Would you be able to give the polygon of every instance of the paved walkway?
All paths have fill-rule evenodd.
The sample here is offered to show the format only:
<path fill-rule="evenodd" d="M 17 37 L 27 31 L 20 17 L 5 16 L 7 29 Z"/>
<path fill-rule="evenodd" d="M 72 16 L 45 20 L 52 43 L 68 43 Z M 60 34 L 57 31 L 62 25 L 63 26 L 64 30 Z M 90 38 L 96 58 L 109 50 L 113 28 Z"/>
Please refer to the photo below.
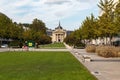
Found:
<path fill-rule="evenodd" d="M 8 48 L 0 48 L 0 52 L 10 51 L 9 50 Z"/>
<path fill-rule="evenodd" d="M 70 47 L 66 45 L 66 46 L 73 55 L 85 66 L 86 66 L 89 71 L 99 79 L 97 80 L 120 80 L 120 58 L 105 58 L 98 56 L 95 54 L 86 53 L 85 49 L 73 49 Z M 81 57 L 79 56 L 83 55 L 82 56 L 86 55 L 90 57 L 93 61 L 83 61 Z"/>
<path fill-rule="evenodd" d="M 41 49 L 29 48 L 28 51 L 70 51 L 67 49 Z M 0 52 L 11 51 L 27 51 L 27 49 L 17 48 L 13 49 L 15 48 L 0 48 Z"/>

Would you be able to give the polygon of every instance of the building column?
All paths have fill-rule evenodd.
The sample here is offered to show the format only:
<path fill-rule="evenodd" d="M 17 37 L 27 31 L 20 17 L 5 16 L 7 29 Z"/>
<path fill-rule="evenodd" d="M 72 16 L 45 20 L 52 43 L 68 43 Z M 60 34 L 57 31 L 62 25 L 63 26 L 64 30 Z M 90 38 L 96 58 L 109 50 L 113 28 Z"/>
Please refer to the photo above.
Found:
<path fill-rule="evenodd" d="M 58 39 L 57 39 L 59 43 L 60 38 L 60 34 L 58 34 Z"/>
<path fill-rule="evenodd" d="M 62 43 L 64 39 L 63 37 L 63 34 L 61 34 L 62 38 Z"/>
<path fill-rule="evenodd" d="M 60 34 L 60 42 L 62 42 L 62 34 Z"/>
<path fill-rule="evenodd" d="M 56 38 L 55 39 L 57 43 L 57 37 L 58 35 L 56 33 Z"/>
<path fill-rule="evenodd" d="M 63 42 L 62 35 L 61 33 L 61 42 Z"/>

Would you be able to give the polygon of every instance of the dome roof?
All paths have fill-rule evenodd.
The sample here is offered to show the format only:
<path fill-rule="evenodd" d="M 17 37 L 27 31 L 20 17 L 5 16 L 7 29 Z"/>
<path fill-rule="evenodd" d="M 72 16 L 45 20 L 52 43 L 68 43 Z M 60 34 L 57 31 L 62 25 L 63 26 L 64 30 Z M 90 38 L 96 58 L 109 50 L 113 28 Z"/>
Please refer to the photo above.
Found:
<path fill-rule="evenodd" d="M 60 20 L 59 23 L 58 27 L 54 28 L 57 29 L 63 29 L 61 25 L 60 24 Z"/>

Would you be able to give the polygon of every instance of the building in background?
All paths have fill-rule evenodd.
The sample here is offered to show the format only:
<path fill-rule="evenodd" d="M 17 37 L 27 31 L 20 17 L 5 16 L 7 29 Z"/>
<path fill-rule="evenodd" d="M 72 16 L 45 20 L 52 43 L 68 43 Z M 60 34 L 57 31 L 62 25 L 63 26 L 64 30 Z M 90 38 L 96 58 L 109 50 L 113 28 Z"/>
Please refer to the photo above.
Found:
<path fill-rule="evenodd" d="M 52 38 L 52 42 L 63 42 L 67 35 L 68 35 L 72 32 L 74 31 L 68 31 L 64 29 L 63 28 L 60 23 L 60 21 L 58 26 L 58 28 L 57 26 L 54 30 L 48 29 L 47 31 L 47 35 L 51 37 Z"/>

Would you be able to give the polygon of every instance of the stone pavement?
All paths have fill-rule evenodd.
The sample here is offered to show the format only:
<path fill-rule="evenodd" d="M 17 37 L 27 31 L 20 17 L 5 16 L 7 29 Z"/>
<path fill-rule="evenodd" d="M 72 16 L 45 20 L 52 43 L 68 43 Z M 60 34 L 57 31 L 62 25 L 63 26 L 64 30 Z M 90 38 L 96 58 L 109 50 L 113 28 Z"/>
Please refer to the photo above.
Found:
<path fill-rule="evenodd" d="M 98 78 L 98 80 L 120 80 L 120 58 L 105 58 L 98 56 L 97 55 L 92 53 L 93 54 L 89 53 L 86 53 L 85 49 L 74 49 L 66 45 L 66 46 L 73 55 L 87 68 L 92 74 Z M 79 56 L 84 56 L 85 55 L 89 56 L 92 61 L 84 61 L 83 62 L 82 57 Z"/>

